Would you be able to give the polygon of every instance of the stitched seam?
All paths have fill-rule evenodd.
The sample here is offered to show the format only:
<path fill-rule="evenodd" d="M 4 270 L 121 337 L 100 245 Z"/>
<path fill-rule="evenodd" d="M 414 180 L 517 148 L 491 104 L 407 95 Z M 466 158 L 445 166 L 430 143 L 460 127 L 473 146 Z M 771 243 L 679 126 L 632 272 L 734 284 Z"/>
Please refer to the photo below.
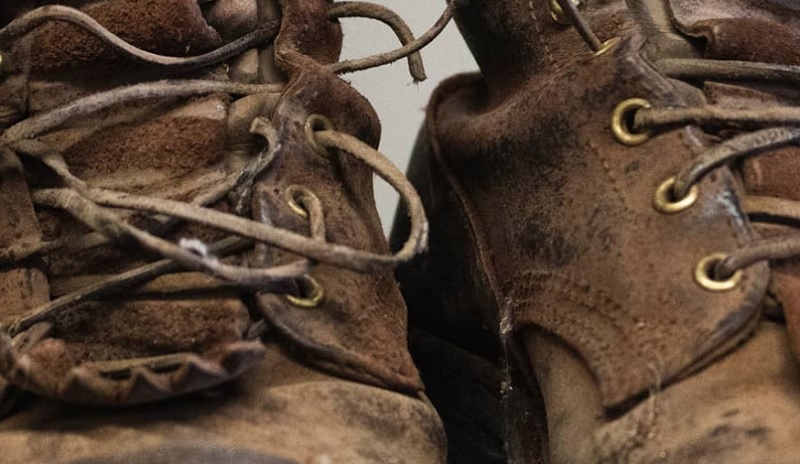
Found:
<path fill-rule="evenodd" d="M 578 281 L 568 275 L 548 272 L 529 271 L 523 274 L 523 290 L 527 294 L 516 302 L 518 307 L 524 302 L 528 302 L 534 300 L 530 289 L 533 278 L 539 276 L 549 278 L 542 285 L 543 290 L 555 292 L 571 302 L 589 310 L 595 310 L 595 314 L 610 322 L 611 326 L 627 341 L 627 345 L 632 347 L 637 358 L 641 360 L 643 366 L 654 373 L 653 379 L 656 390 L 660 389 L 665 365 L 664 360 L 648 356 L 640 345 L 626 336 L 625 326 L 620 325 L 618 320 L 621 315 L 633 330 L 637 330 L 639 322 L 626 307 L 615 300 L 608 294 L 584 281 Z M 568 324 L 558 324 L 565 329 L 564 333 L 575 333 L 570 327 L 575 328 L 576 324 L 586 328 L 579 322 L 580 318 L 572 318 L 556 320 L 550 317 L 538 318 L 542 323 L 568 322 Z M 602 340 L 590 330 L 580 333 L 602 344 Z M 612 307 L 617 312 L 609 313 L 607 307 Z M 549 277 L 562 282 L 561 284 L 554 282 Z M 579 288 L 579 292 L 572 290 L 573 286 Z M 650 385 L 651 390 L 655 387 Z"/>
<path fill-rule="evenodd" d="M 539 25 L 538 18 L 535 12 L 534 0 L 530 0 L 528 4 L 528 8 L 531 18 L 533 19 L 534 29 L 539 42 L 545 54 L 548 64 L 548 65 L 552 65 L 556 62 L 553 56 L 551 48 L 548 44 L 546 40 L 541 38 L 545 36 L 542 33 L 541 26 Z"/>
<path fill-rule="evenodd" d="M 619 199 L 623 207 L 626 211 L 630 210 L 629 206 L 620 186 L 619 181 L 613 172 L 607 157 L 604 156 L 600 149 L 596 146 L 594 142 L 588 141 L 589 146 L 601 161 L 605 173 L 611 184 L 613 190 Z"/>
<path fill-rule="evenodd" d="M 590 309 L 595 309 L 606 318 L 613 320 L 621 315 L 629 323 L 634 324 L 638 321 L 626 307 L 617 301 L 609 294 L 592 286 L 588 282 L 576 279 L 566 274 L 552 272 L 540 273 L 529 271 L 523 274 L 525 284 L 522 288 L 526 295 L 522 299 L 529 299 L 530 289 L 532 280 L 536 278 L 537 274 L 553 278 L 562 283 L 557 283 L 550 280 L 543 283 L 550 289 L 569 296 L 572 301 Z M 613 307 L 614 312 L 602 309 L 604 307 Z M 576 287 L 579 291 L 570 290 Z M 585 295 L 585 297 L 578 296 L 580 294 Z"/>

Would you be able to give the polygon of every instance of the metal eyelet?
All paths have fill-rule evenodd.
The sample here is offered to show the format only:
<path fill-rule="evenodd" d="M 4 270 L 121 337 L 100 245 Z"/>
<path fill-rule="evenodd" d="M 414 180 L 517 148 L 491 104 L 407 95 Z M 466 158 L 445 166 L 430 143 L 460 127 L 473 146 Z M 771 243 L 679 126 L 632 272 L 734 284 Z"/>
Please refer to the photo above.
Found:
<path fill-rule="evenodd" d="M 635 111 L 644 108 L 650 108 L 651 104 L 648 100 L 641 98 L 631 98 L 623 101 L 617 105 L 613 111 L 611 121 L 611 129 L 614 136 L 619 142 L 629 146 L 633 146 L 641 144 L 650 139 L 650 131 L 639 133 L 631 132 L 629 124 Z"/>
<path fill-rule="evenodd" d="M 287 301 L 296 306 L 304 308 L 315 308 L 321 305 L 325 298 L 325 291 L 321 284 L 309 275 L 306 275 L 302 278 L 305 284 L 303 287 L 304 296 L 298 297 L 289 294 L 284 295 Z"/>
<path fill-rule="evenodd" d="M 730 276 L 722 280 L 716 279 L 713 275 L 715 267 L 728 256 L 723 253 L 715 253 L 704 258 L 698 263 L 695 269 L 694 276 L 697 283 L 705 289 L 718 292 L 731 290 L 737 286 L 741 281 L 743 277 L 743 270 L 738 270 Z"/>
<path fill-rule="evenodd" d="M 302 218 L 308 218 L 309 216 L 307 209 L 302 205 L 302 197 L 308 193 L 306 189 L 298 185 L 290 185 L 284 192 L 286 202 L 292 211 Z"/>
<path fill-rule="evenodd" d="M 549 0 L 549 6 L 551 17 L 555 23 L 566 26 L 573 24 L 568 15 L 566 14 L 561 6 L 557 0 Z M 584 6 L 584 2 L 581 0 L 571 0 L 579 9 Z"/>
<path fill-rule="evenodd" d="M 327 118 L 318 114 L 312 114 L 307 119 L 304 126 L 305 134 L 309 144 L 317 154 L 326 158 L 330 156 L 328 150 L 318 142 L 315 133 L 317 131 L 330 130 L 334 130 L 334 124 Z"/>
<path fill-rule="evenodd" d="M 0 52 L 0 76 L 1 76 L 10 72 L 11 70 L 11 63 L 9 58 L 7 54 L 2 52 Z"/>
<path fill-rule="evenodd" d="M 666 180 L 660 185 L 656 191 L 653 202 L 655 209 L 663 213 L 670 214 L 676 213 L 685 210 L 695 203 L 699 194 L 699 188 L 695 185 L 692 186 L 686 196 L 677 200 L 674 196 L 674 188 L 675 178 L 671 177 Z"/>
<path fill-rule="evenodd" d="M 621 37 L 612 37 L 604 42 L 600 48 L 593 53 L 593 57 L 597 57 L 605 53 L 613 48 L 621 41 Z"/>

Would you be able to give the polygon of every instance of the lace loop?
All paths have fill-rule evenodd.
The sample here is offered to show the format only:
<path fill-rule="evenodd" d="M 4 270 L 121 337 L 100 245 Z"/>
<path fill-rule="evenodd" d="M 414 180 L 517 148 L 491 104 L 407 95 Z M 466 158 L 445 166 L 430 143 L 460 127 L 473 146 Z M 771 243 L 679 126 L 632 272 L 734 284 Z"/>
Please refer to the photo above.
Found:
<path fill-rule="evenodd" d="M 309 218 L 306 202 L 312 194 L 312 193 L 303 187 L 298 185 L 290 185 L 285 191 L 285 196 L 287 203 L 294 213 L 303 218 Z"/>
<path fill-rule="evenodd" d="M 409 27 L 401 17 L 393 11 L 381 5 L 366 2 L 352 1 L 345 1 L 343 2 L 336 2 L 329 11 L 329 17 L 339 19 L 348 17 L 358 17 L 374 19 L 382 22 L 390 27 L 394 32 L 403 46 L 407 46 L 415 41 L 414 35 Z M 422 59 L 418 51 L 416 51 L 407 55 L 410 74 L 415 81 L 423 81 L 427 79 Z"/>
<path fill-rule="evenodd" d="M 327 68 L 330 72 L 338 74 L 343 74 L 380 66 L 391 63 L 411 55 L 417 52 L 423 48 L 436 38 L 444 29 L 452 18 L 452 1 L 448 1 L 447 6 L 441 16 L 431 28 L 416 40 L 412 41 L 393 51 L 360 59 L 348 60 L 329 65 Z"/>
<path fill-rule="evenodd" d="M 394 188 L 406 206 L 410 221 L 410 229 L 409 236 L 401 249 L 392 256 L 375 256 L 377 262 L 390 266 L 405 262 L 427 249 L 428 225 L 422 202 L 418 194 L 407 178 L 386 158 L 378 152 L 359 140 L 349 135 L 333 131 L 322 131 L 317 133 L 317 137 L 324 146 L 338 149 L 348 153 L 355 158 L 363 162 L 385 181 Z M 368 257 L 369 253 L 359 252 L 356 259 L 364 259 Z"/>

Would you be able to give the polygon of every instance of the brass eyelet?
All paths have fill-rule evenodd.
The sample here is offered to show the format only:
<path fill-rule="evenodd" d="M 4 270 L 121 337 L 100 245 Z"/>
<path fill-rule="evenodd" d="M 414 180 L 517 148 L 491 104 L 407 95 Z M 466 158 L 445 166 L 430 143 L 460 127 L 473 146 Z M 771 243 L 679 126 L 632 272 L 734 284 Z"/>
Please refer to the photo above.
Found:
<path fill-rule="evenodd" d="M 307 209 L 302 204 L 302 196 L 307 192 L 304 188 L 297 185 L 290 185 L 284 192 L 286 202 L 292 211 L 302 218 L 308 218 L 309 216 Z"/>
<path fill-rule="evenodd" d="M 304 292 L 305 296 L 299 297 L 288 294 L 284 295 L 287 301 L 296 306 L 304 308 L 315 308 L 321 305 L 325 298 L 325 292 L 321 284 L 309 275 L 305 275 L 303 278 L 305 285 Z"/>
<path fill-rule="evenodd" d="M 694 184 L 685 197 L 678 199 L 674 198 L 674 189 L 675 178 L 671 177 L 666 180 L 657 188 L 653 202 L 655 209 L 663 213 L 670 214 L 676 213 L 685 210 L 695 203 L 699 194 L 699 188 Z"/>
<path fill-rule="evenodd" d="M 724 291 L 728 291 L 736 287 L 741 281 L 743 277 L 743 270 L 738 270 L 733 274 L 725 279 L 719 280 L 713 277 L 714 268 L 722 261 L 728 257 L 723 253 L 715 253 L 704 258 L 698 263 L 695 269 L 694 276 L 697 283 L 705 289 L 718 292 Z"/>
<path fill-rule="evenodd" d="M 549 0 L 549 6 L 551 17 L 555 23 L 566 26 L 573 24 L 568 15 L 566 14 L 561 6 L 557 0 Z M 584 5 L 582 0 L 570 0 L 576 5 L 576 7 L 580 8 Z"/>
<path fill-rule="evenodd" d="M 605 53 L 613 48 L 621 41 L 621 37 L 612 37 L 604 42 L 598 50 L 594 52 L 593 57 L 599 56 Z"/>
<path fill-rule="evenodd" d="M 318 142 L 315 132 L 325 130 L 333 130 L 335 125 L 327 118 L 318 114 L 311 114 L 306 120 L 304 127 L 304 131 L 308 142 L 315 152 L 321 156 L 326 157 L 330 157 L 328 150 Z"/>
<path fill-rule="evenodd" d="M 639 98 L 631 98 L 623 101 L 617 105 L 613 111 L 611 121 L 611 127 L 613 135 L 619 142 L 629 146 L 633 146 L 641 144 L 650 139 L 650 131 L 639 133 L 635 133 L 631 132 L 628 124 L 634 112 L 643 108 L 651 108 L 650 102 L 645 99 Z"/>
<path fill-rule="evenodd" d="M 11 64 L 7 54 L 2 52 L 0 52 L 0 75 L 3 75 L 11 71 Z"/>

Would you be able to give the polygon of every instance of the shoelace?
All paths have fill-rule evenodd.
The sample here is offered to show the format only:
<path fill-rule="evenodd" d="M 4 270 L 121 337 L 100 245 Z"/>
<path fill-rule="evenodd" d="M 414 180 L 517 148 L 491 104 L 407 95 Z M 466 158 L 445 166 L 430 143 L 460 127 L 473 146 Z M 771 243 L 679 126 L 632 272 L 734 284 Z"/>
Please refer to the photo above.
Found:
<path fill-rule="evenodd" d="M 800 108 L 779 106 L 757 109 L 734 109 L 711 106 L 654 108 L 646 99 L 632 98 L 618 104 L 612 116 L 611 129 L 618 141 L 627 145 L 638 145 L 649 140 L 652 131 L 660 128 L 667 129 L 690 125 L 695 125 L 710 130 L 725 128 L 748 132 L 738 134 L 710 148 L 692 160 L 673 177 L 666 179 L 655 192 L 653 203 L 656 209 L 667 214 L 677 213 L 690 207 L 698 197 L 698 186 L 705 176 L 719 167 L 743 158 L 762 155 L 771 151 L 800 141 Z M 712 291 L 727 291 L 739 284 L 744 269 L 759 262 L 778 260 L 800 256 L 800 235 L 791 234 L 752 241 L 735 250 L 716 253 L 706 257 L 697 264 L 694 275 L 700 285 Z M 669 78 L 700 81 L 754 81 L 787 84 L 800 83 L 800 67 L 770 63 L 703 59 L 664 59 L 654 62 L 654 67 Z M 743 208 L 752 221 L 800 225 L 800 203 L 776 197 L 745 196 L 742 202 Z M 553 16 L 573 25 L 593 52 L 599 54 L 614 46 L 616 38 L 601 43 L 579 12 L 575 0 L 550 0 Z"/>
<path fill-rule="evenodd" d="M 63 210 L 94 231 L 84 236 L 23 243 L 0 250 L 0 265 L 7 265 L 65 247 L 68 241 L 70 250 L 81 250 L 125 239 L 165 258 L 65 294 L 5 324 L 5 332 L 12 337 L 72 306 L 124 290 L 184 269 L 200 271 L 234 285 L 263 292 L 286 293 L 286 280 L 304 280 L 308 296 L 283 295 L 298 306 L 319 305 L 325 292 L 307 273 L 318 262 L 360 272 L 384 271 L 412 258 L 427 246 L 427 223 L 419 196 L 403 174 L 380 153 L 354 137 L 338 131 L 322 116 L 314 115 L 305 122 L 307 141 L 321 157 L 328 157 L 330 149 L 340 151 L 364 163 L 396 190 L 410 214 L 411 230 L 404 246 L 394 254 L 384 255 L 355 249 L 326 241 L 324 217 L 320 200 L 307 188 L 295 184 L 287 189 L 286 201 L 294 212 L 309 220 L 310 237 L 273 226 L 268 217 L 245 218 L 255 178 L 269 168 L 280 146 L 275 128 L 264 118 L 255 118 L 250 131 L 264 139 L 266 148 L 239 171 L 186 202 L 91 187 L 72 174 L 61 153 L 36 138 L 65 123 L 118 104 L 156 98 L 199 96 L 219 92 L 240 96 L 282 92 L 282 85 L 244 84 L 224 81 L 172 79 L 129 86 L 94 94 L 23 120 L 6 129 L 0 136 L 0 165 L 22 167 L 18 155 L 35 158 L 51 169 L 63 183 L 63 188 L 32 190 L 33 204 Z M 199 56 L 182 58 L 163 56 L 142 50 L 122 40 L 80 10 L 64 6 L 46 6 L 31 11 L 0 29 L 0 44 L 9 44 L 50 21 L 65 21 L 80 26 L 129 59 L 172 72 L 213 66 L 276 37 L 280 24 L 272 21 L 217 49 Z M 328 72 L 343 73 L 375 67 L 408 57 L 411 76 L 418 81 L 426 77 L 417 51 L 435 38 L 452 18 L 449 5 L 433 27 L 416 40 L 400 17 L 384 7 L 360 2 L 342 2 L 331 7 L 330 18 L 362 16 L 380 20 L 394 29 L 403 46 L 397 50 L 361 59 L 340 62 L 327 66 Z M 304 257 L 294 262 L 274 267 L 249 267 L 224 264 L 220 258 L 252 248 L 270 245 Z M 180 221 L 187 221 L 218 229 L 234 235 L 209 245 L 188 242 L 175 244 L 158 236 Z M 233 192 L 239 198 L 236 214 L 224 213 L 208 207 Z M 145 230 L 126 221 L 132 212 L 151 214 L 156 227 Z"/>

